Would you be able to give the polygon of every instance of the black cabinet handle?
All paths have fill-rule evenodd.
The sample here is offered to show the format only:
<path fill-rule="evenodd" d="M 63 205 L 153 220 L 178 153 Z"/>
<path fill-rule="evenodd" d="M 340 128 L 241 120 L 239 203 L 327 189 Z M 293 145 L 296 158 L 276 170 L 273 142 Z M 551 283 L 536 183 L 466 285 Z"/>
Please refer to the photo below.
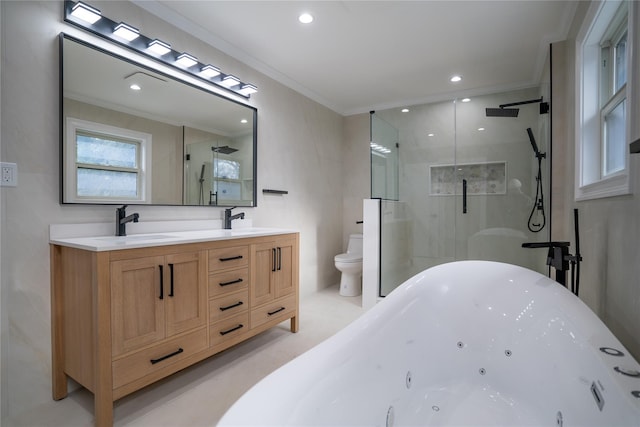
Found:
<path fill-rule="evenodd" d="M 185 351 L 181 348 L 178 349 L 178 350 L 174 352 L 161 357 L 156 359 L 151 359 L 150 362 L 152 364 L 156 364 L 162 361 L 175 356 Z"/>
<path fill-rule="evenodd" d="M 244 302 L 240 301 L 236 303 L 225 307 L 219 307 L 220 311 L 224 311 L 240 306 L 244 304 L 242 303 Z"/>
<path fill-rule="evenodd" d="M 224 331 L 220 331 L 220 335 L 224 336 L 225 335 L 240 329 L 244 327 L 243 324 L 239 324 L 239 325 L 232 328 L 228 330 Z"/>
<path fill-rule="evenodd" d="M 221 262 L 225 262 L 234 260 L 243 259 L 243 257 L 242 255 L 238 255 L 238 256 L 229 257 L 225 258 L 219 258 L 220 263 Z"/>
<path fill-rule="evenodd" d="M 272 272 L 275 272 L 276 270 L 276 263 L 277 265 L 276 256 L 276 248 L 272 248 Z"/>
<path fill-rule="evenodd" d="M 266 313 L 270 316 L 271 316 L 280 312 L 286 309 L 284 308 L 286 307 L 282 307 L 274 311 Z"/>
<path fill-rule="evenodd" d="M 167 264 L 169 265 L 170 273 L 170 291 L 168 296 L 171 297 L 175 296 L 174 295 L 174 264 Z"/>
<path fill-rule="evenodd" d="M 164 286 L 163 285 L 164 280 L 163 269 L 163 265 L 159 265 L 160 277 L 160 288 L 159 299 L 161 300 L 164 298 L 163 291 Z"/>
<path fill-rule="evenodd" d="M 279 247 L 277 248 L 278 258 L 278 266 L 277 270 L 280 271 L 282 268 L 282 254 L 281 247 Z"/>
<path fill-rule="evenodd" d="M 467 212 L 467 180 L 465 179 L 462 180 L 463 186 L 463 214 L 466 214 Z"/>
<path fill-rule="evenodd" d="M 222 287 L 234 284 L 243 282 L 243 279 L 241 278 L 238 279 L 226 282 L 220 282 L 219 285 L 220 286 Z"/>

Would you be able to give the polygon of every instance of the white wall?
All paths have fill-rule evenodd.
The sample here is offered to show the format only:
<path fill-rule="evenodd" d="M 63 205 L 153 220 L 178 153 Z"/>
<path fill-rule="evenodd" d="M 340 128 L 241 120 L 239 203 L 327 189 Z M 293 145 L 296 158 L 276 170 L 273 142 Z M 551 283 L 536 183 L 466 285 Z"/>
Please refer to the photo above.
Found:
<path fill-rule="evenodd" d="M 575 202 L 573 188 L 575 163 L 574 154 L 575 132 L 575 38 L 590 3 L 580 1 L 568 40 L 553 45 L 553 121 L 554 167 L 553 171 L 554 229 L 552 240 L 573 240 L 573 208 L 579 208 L 581 253 L 584 259 L 581 271 L 580 298 L 596 312 L 636 359 L 640 360 L 640 252 L 638 248 L 640 233 L 640 154 L 632 154 L 630 159 L 631 181 L 635 194 L 589 201 Z M 631 141 L 640 137 L 640 122 L 637 117 L 640 109 L 640 45 L 635 38 L 631 57 L 635 60 L 633 73 L 629 80 L 634 86 L 630 109 L 633 113 Z M 640 28 L 640 8 L 636 1 L 630 10 L 635 10 L 634 24 L 636 29 Z"/>
<path fill-rule="evenodd" d="M 18 163 L 19 187 L 2 189 L 1 247 L 2 313 L 2 375 L 3 425 L 51 400 L 50 358 L 50 308 L 48 226 L 53 223 L 109 222 L 113 220 L 115 208 L 107 206 L 60 206 L 59 201 L 59 111 L 58 34 L 63 31 L 83 37 L 84 32 L 62 23 L 62 1 L 20 2 L 1 1 L 2 76 L 1 160 Z M 174 48 L 186 50 L 258 86 L 259 90 L 249 103 L 258 108 L 258 207 L 243 209 L 254 225 L 294 228 L 301 232 L 300 277 L 301 299 L 321 288 L 339 282 L 339 273 L 333 266 L 333 256 L 343 248 L 342 143 L 344 121 L 342 117 L 156 18 L 128 2 L 108 2 L 90 2 L 113 20 L 122 19 L 149 34 L 171 42 Z M 140 215 L 141 221 L 187 219 L 219 219 L 223 210 L 214 208 L 160 207 L 139 206 L 135 209 Z M 260 191 L 264 188 L 288 190 L 289 194 L 282 196 L 265 196 Z"/>

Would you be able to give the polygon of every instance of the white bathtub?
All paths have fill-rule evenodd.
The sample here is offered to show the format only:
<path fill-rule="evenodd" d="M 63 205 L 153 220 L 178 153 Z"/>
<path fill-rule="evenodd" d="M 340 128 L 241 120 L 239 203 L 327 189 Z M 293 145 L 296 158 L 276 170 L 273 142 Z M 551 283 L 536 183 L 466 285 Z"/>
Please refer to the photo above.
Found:
<path fill-rule="evenodd" d="M 559 284 L 540 274 L 517 266 L 485 261 L 462 261 L 434 267 L 411 278 L 363 316 L 333 337 L 282 367 L 257 384 L 235 403 L 219 422 L 219 426 L 449 426 L 640 426 L 640 378 L 623 374 L 619 371 L 640 375 L 640 366 L 629 353 L 588 307 Z"/>

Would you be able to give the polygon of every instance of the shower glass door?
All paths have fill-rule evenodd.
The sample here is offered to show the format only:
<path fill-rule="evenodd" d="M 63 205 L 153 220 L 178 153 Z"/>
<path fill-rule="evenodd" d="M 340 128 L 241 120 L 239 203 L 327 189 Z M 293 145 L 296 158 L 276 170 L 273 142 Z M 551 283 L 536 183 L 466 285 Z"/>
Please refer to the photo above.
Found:
<path fill-rule="evenodd" d="M 547 274 L 545 250 L 523 248 L 522 243 L 549 240 L 549 138 L 549 115 L 540 113 L 539 104 L 534 103 L 521 106 L 517 117 L 487 117 L 486 110 L 503 104 L 538 98 L 544 91 L 540 88 L 522 90 L 410 107 L 406 113 L 398 109 L 379 111 L 372 115 L 372 141 L 376 140 L 377 121 L 397 131 L 398 151 L 398 197 L 393 200 L 381 200 L 380 296 L 384 296 L 415 274 L 427 268 L 451 261 L 473 259 L 500 261 L 524 266 Z M 542 181 L 538 180 L 538 163 L 527 129 L 531 131 L 540 152 L 547 156 L 540 161 Z M 372 176 L 374 171 L 372 156 Z"/>
<path fill-rule="evenodd" d="M 546 155 L 548 150 L 548 113 L 540 114 L 540 103 L 525 104 L 517 108 L 518 117 L 488 116 L 486 110 L 500 105 L 541 98 L 540 88 L 529 89 L 476 97 L 466 102 L 455 100 L 456 128 L 455 197 L 456 201 L 455 216 L 455 259 L 460 260 L 475 259 L 505 262 L 545 272 L 546 251 L 523 248 L 522 243 L 549 240 L 548 177 L 548 158 L 542 158 L 541 183 L 538 179 L 538 162 L 529 137 L 529 128 L 540 151 Z"/>

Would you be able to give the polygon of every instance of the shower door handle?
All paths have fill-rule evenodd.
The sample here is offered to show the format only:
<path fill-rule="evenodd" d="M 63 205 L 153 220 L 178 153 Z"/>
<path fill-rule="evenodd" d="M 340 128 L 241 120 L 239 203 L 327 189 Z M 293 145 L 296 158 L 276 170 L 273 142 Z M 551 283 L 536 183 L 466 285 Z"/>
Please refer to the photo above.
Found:
<path fill-rule="evenodd" d="M 463 214 L 466 214 L 467 212 L 467 181 L 468 180 L 464 179 L 462 181 L 462 189 L 463 195 L 462 193 L 463 199 Z"/>

